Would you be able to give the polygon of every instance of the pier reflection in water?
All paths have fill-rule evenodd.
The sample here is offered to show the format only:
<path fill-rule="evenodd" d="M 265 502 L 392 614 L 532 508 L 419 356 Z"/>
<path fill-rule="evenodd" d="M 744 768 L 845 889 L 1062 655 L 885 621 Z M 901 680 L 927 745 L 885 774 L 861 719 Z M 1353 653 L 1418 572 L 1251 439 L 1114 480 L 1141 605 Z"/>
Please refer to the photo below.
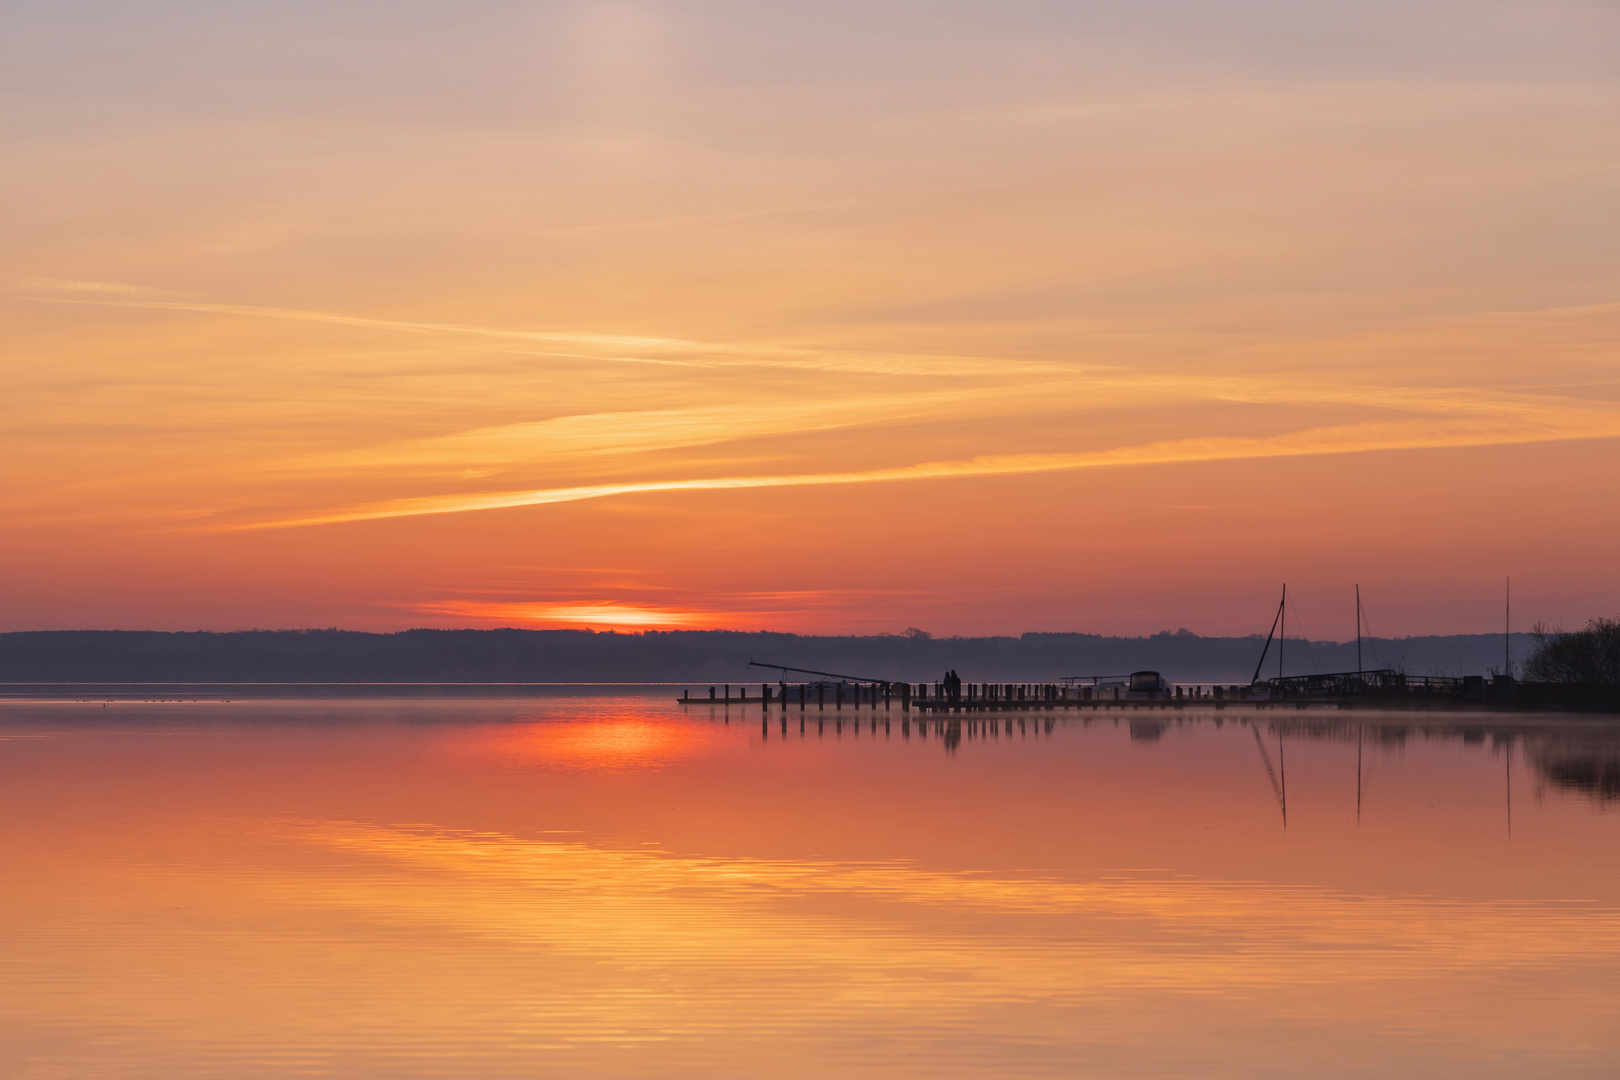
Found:
<path fill-rule="evenodd" d="M 19 1077 L 354 1076 L 1142 1076 L 1608 1076 L 1620 1046 L 1620 731 L 1605 722 L 1529 717 L 1472 727 L 1429 714 L 896 716 L 696 707 L 631 696 L 541 700 L 0 706 L 0 964 L 0 1074 Z"/>

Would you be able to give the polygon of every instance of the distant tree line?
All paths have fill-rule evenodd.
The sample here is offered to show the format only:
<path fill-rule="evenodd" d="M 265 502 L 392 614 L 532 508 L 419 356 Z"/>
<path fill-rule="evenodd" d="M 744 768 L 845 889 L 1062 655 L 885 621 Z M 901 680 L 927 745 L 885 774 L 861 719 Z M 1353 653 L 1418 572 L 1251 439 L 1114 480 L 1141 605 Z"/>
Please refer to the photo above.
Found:
<path fill-rule="evenodd" d="M 775 683 L 780 673 L 747 665 L 751 659 L 873 680 L 932 682 L 953 668 L 968 682 L 1047 682 L 1066 676 L 1115 675 L 1151 668 L 1178 682 L 1248 683 L 1264 645 L 1261 637 L 1203 637 L 1183 630 L 1132 638 L 1073 633 L 1039 633 L 991 637 L 934 637 L 919 631 L 891 635 L 818 636 L 765 632 L 701 631 L 600 632 L 573 630 L 414 630 L 383 634 L 331 629 L 227 632 L 53 631 L 0 633 L 0 683 L 75 682 L 386 682 L 392 683 L 515 682 Z M 1365 640 L 1360 661 L 1367 668 L 1397 668 L 1414 674 L 1481 674 L 1502 657 L 1502 638 L 1497 634 Z M 1284 672 L 1294 674 L 1358 670 L 1356 643 L 1287 641 Z M 1278 647 L 1274 642 L 1262 678 L 1277 674 Z M 1525 634 L 1514 650 L 1522 656 L 1531 643 Z"/>
<path fill-rule="evenodd" d="M 1620 617 L 1608 618 L 1597 617 L 1590 620 L 1584 629 L 1572 632 L 1552 631 L 1538 624 L 1533 634 L 1535 647 L 1524 668 L 1525 679 L 1536 682 L 1620 685 Z"/>

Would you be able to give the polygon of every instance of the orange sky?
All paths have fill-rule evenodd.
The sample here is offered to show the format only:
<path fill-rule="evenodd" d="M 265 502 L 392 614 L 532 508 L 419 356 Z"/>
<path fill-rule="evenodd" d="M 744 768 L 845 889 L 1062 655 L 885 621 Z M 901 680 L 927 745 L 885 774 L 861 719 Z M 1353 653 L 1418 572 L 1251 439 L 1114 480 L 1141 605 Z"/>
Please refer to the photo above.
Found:
<path fill-rule="evenodd" d="M 1313 637 L 1350 637 L 1349 590 L 1361 583 L 1375 634 L 1498 630 L 1502 577 L 1513 575 L 1521 626 L 1620 611 L 1620 200 L 1620 21 L 1601 5 L 1315 4 L 1309 16 L 1265 3 L 1105 5 L 837 4 L 272 5 L 204 11 L 166 0 L 139 14 L 100 4 L 20 6 L 0 39 L 0 291 L 1 627 L 725 626 L 813 631 L 1263 631 L 1278 583 L 1287 580 Z"/>

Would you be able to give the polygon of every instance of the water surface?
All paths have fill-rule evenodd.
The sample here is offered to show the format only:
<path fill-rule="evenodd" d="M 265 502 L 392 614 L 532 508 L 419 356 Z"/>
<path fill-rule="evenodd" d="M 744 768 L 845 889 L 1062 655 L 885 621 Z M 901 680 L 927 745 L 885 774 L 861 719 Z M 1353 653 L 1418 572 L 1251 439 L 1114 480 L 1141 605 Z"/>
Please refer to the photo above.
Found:
<path fill-rule="evenodd" d="M 1145 713 L 1033 714 L 945 731 L 891 714 L 673 706 L 666 697 L 588 695 L 531 700 L 0 704 L 0 1074 L 8 1077 L 1063 1076 L 1613 1077 L 1620 1041 L 1620 726 L 1534 716 L 1473 728 L 1430 715 Z"/>

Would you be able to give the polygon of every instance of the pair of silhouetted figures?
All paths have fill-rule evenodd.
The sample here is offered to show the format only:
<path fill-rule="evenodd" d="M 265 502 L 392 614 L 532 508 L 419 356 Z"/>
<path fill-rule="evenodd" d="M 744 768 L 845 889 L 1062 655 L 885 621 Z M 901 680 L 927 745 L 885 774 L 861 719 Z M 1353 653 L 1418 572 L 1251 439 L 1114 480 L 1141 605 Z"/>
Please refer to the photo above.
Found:
<path fill-rule="evenodd" d="M 951 700 L 961 700 L 962 681 L 953 668 L 946 673 L 942 681 L 942 685 L 946 695 Z"/>

